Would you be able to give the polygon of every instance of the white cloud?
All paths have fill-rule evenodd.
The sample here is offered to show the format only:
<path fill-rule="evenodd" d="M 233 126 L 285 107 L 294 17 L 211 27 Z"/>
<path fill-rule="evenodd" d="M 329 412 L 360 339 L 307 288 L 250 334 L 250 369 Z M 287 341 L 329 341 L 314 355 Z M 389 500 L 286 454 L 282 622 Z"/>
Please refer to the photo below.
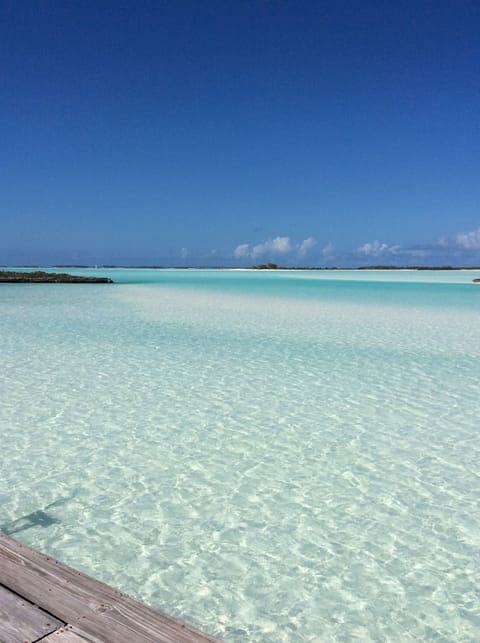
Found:
<path fill-rule="evenodd" d="M 396 245 L 389 246 L 385 243 L 381 243 L 377 240 L 365 243 L 362 247 L 357 248 L 357 252 L 366 256 L 378 257 L 379 256 L 389 254 L 398 254 L 401 250 L 400 246 Z"/>
<path fill-rule="evenodd" d="M 189 255 L 189 251 L 187 248 L 183 247 L 182 249 L 181 247 L 180 254 L 181 258 L 184 259 Z"/>
<path fill-rule="evenodd" d="M 289 254 L 293 256 L 295 252 L 299 257 L 303 257 L 308 254 L 317 243 L 313 237 L 309 237 L 298 243 L 293 243 L 289 236 L 278 236 L 252 246 L 247 243 L 239 244 L 235 249 L 233 254 L 235 258 L 240 259 L 250 258 L 254 260 L 261 258 L 269 259 L 279 255 L 285 256 Z"/>
<path fill-rule="evenodd" d="M 278 236 L 273 239 L 269 239 L 263 243 L 254 246 L 251 251 L 251 255 L 254 259 L 267 254 L 286 254 L 292 250 L 291 242 L 289 237 L 282 237 Z"/>
<path fill-rule="evenodd" d="M 317 244 L 317 242 L 313 237 L 309 237 L 305 239 L 299 244 L 298 251 L 300 256 L 303 257 Z"/>
<path fill-rule="evenodd" d="M 457 245 L 468 250 L 480 250 L 480 226 L 479 229 L 464 233 L 458 233 L 455 240 Z"/>
<path fill-rule="evenodd" d="M 240 244 L 235 248 L 234 252 L 234 256 L 237 258 L 244 258 L 249 256 L 250 254 L 250 249 L 249 244 Z"/>
<path fill-rule="evenodd" d="M 322 250 L 322 254 L 324 259 L 328 261 L 329 260 L 333 259 L 335 255 L 335 249 L 332 243 L 330 241 Z"/>

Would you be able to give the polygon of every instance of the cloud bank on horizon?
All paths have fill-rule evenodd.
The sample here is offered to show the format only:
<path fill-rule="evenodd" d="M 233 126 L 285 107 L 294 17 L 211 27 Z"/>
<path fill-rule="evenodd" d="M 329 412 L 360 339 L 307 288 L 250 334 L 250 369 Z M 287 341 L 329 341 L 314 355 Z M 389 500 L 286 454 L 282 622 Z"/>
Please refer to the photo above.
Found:
<path fill-rule="evenodd" d="M 476 229 L 468 232 L 459 232 L 453 238 L 441 237 L 436 241 L 429 244 L 407 247 L 403 247 L 397 244 L 393 245 L 389 245 L 376 240 L 372 242 L 368 242 L 357 248 L 357 254 L 367 257 L 396 256 L 401 255 L 413 257 L 423 257 L 434 256 L 440 253 L 449 253 L 454 257 L 458 257 L 462 256 L 471 258 L 479 254 L 480 248 L 480 227 Z"/>
<path fill-rule="evenodd" d="M 233 257 L 243 263 L 259 260 L 270 261 L 282 261 L 287 265 L 333 265 L 334 260 L 346 266 L 367 261 L 369 263 L 388 262 L 396 265 L 424 263 L 430 259 L 432 264 L 441 263 L 466 264 L 480 264 L 480 226 L 476 229 L 465 232 L 459 232 L 450 237 L 443 236 L 430 243 L 405 246 L 395 243 L 387 243 L 377 239 L 366 242 L 354 249 L 338 252 L 330 241 L 318 250 L 318 242 L 313 235 L 295 243 L 289 236 L 277 236 L 256 244 L 248 243 L 238 244 L 233 252 Z"/>

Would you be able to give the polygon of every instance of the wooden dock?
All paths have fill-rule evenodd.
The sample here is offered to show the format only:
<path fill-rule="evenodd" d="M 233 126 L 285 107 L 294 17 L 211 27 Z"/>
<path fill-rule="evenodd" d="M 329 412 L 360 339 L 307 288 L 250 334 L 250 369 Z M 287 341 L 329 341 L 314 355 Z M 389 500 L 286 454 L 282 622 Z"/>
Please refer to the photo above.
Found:
<path fill-rule="evenodd" d="M 114 643 L 219 643 L 215 639 L 176 619 L 144 604 L 92 578 L 26 546 L 0 533 L 0 643 Z"/>

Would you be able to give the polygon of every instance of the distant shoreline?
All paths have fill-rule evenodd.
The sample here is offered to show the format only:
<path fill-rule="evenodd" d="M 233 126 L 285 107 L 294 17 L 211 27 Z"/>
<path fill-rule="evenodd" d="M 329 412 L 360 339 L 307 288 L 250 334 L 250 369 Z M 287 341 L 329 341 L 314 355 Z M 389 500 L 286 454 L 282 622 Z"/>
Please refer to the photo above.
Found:
<path fill-rule="evenodd" d="M 110 270 L 114 269 L 137 270 L 239 270 L 246 271 L 260 270 L 305 271 L 320 271 L 324 272 L 345 271 L 480 271 L 480 266 L 396 266 L 374 265 L 351 267 L 347 267 L 337 266 L 333 267 L 301 266 L 283 266 L 272 264 L 261 264 L 257 266 L 176 266 L 150 265 L 112 265 L 62 264 L 60 265 L 47 266 L 31 265 L 18 265 L 13 267 L 23 270 L 33 270 L 37 271 L 42 270 L 62 269 L 79 270 Z M 0 266 L 8 272 L 14 272 L 16 271 L 7 270 L 13 266 Z M 48 272 L 49 276 L 54 273 Z"/>

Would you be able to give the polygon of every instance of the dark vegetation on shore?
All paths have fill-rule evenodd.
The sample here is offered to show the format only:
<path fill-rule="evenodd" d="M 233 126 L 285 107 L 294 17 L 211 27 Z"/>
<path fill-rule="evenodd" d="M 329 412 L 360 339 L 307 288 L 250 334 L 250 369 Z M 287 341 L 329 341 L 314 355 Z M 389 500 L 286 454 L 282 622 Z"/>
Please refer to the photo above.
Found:
<path fill-rule="evenodd" d="M 262 270 L 269 269 L 267 270 L 283 269 L 283 268 L 274 263 L 270 263 L 266 264 L 260 264 L 253 266 L 253 269 Z"/>
<path fill-rule="evenodd" d="M 114 283 L 112 279 L 105 277 L 75 276 L 65 273 L 50 273 L 42 271 L 26 272 L 0 271 L 0 283 Z"/>

